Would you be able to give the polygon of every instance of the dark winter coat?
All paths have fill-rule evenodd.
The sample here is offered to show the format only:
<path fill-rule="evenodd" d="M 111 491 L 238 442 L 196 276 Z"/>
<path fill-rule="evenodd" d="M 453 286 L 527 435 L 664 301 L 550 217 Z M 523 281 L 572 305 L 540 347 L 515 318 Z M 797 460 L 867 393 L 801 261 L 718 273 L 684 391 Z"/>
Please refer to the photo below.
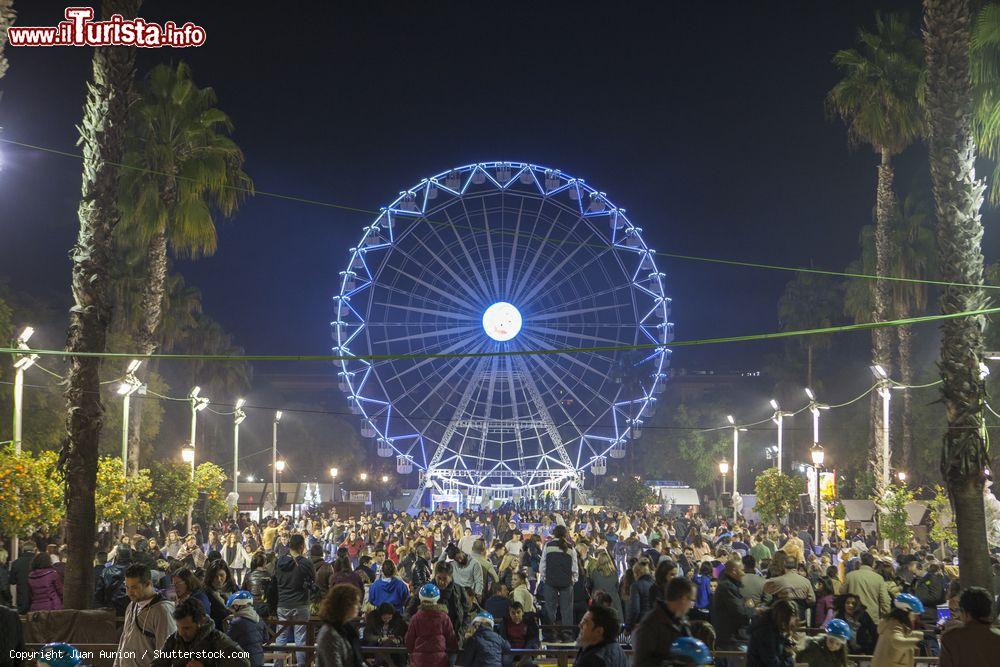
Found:
<path fill-rule="evenodd" d="M 754 611 L 748 607 L 742 593 L 742 584 L 724 575 L 720 579 L 711 604 L 711 620 L 716 632 L 718 646 L 730 651 L 733 645 L 745 642 L 748 637 L 746 631 L 755 615 Z"/>
<path fill-rule="evenodd" d="M 20 617 L 16 610 L 10 607 L 0 605 L 0 667 L 19 667 L 23 664 L 28 665 L 27 661 L 23 661 L 13 658 L 13 651 L 26 651 Z"/>
<path fill-rule="evenodd" d="M 11 563 L 10 572 L 10 577 L 17 589 L 17 603 L 18 611 L 23 614 L 28 612 L 30 603 L 28 578 L 31 570 L 31 563 L 36 553 L 24 551 L 18 558 Z"/>
<path fill-rule="evenodd" d="M 847 667 L 847 650 L 846 645 L 836 652 L 831 652 L 827 646 L 826 637 L 821 635 L 807 639 L 804 648 L 796 653 L 796 663 L 806 664 L 810 667 Z"/>
<path fill-rule="evenodd" d="M 28 578 L 30 601 L 30 611 L 50 611 L 63 609 L 62 598 L 63 583 L 58 573 L 53 568 L 45 568 L 31 571 Z"/>
<path fill-rule="evenodd" d="M 652 609 L 640 622 L 630 638 L 634 649 L 632 667 L 661 667 L 669 657 L 671 644 L 680 636 L 691 636 L 690 628 L 685 618 L 678 618 L 673 615 L 662 601 L 657 601 Z"/>
<path fill-rule="evenodd" d="M 755 618 L 751 626 L 747 655 L 747 667 L 794 667 L 795 660 L 794 655 L 790 650 L 785 637 L 778 629 L 772 621 L 770 614 L 765 613 Z"/>
<path fill-rule="evenodd" d="M 574 667 L 627 667 L 628 661 L 623 649 L 616 639 L 612 639 L 581 649 L 574 662 Z"/>
<path fill-rule="evenodd" d="M 236 613 L 230 620 L 227 635 L 249 654 L 251 667 L 263 667 L 264 662 L 263 653 L 263 644 L 267 643 L 270 637 L 267 625 L 260 618 L 252 606 L 245 606 Z"/>
<path fill-rule="evenodd" d="M 254 601 L 253 605 L 258 614 L 263 617 L 271 616 L 272 611 L 267 596 L 270 585 L 271 575 L 269 571 L 263 568 L 257 568 L 248 573 L 242 587 L 253 595 Z"/>
<path fill-rule="evenodd" d="M 178 633 L 171 634 L 160 651 L 166 655 L 152 661 L 152 667 L 186 667 L 190 659 L 180 654 L 174 656 L 168 654 L 171 652 L 197 652 L 216 653 L 221 652 L 225 657 L 218 659 L 199 659 L 205 667 L 250 667 L 250 661 L 238 656 L 245 651 L 234 640 L 217 630 L 211 621 L 207 618 L 192 641 L 188 642 L 183 640 Z"/>
<path fill-rule="evenodd" d="M 309 606 L 311 588 L 315 580 L 315 571 L 311 562 L 305 557 L 300 555 L 294 557 L 290 554 L 279 557 L 275 564 L 274 574 L 271 581 L 268 599 L 272 609 L 283 608 L 297 608 Z"/>
<path fill-rule="evenodd" d="M 317 667 L 363 667 L 363 662 L 357 630 L 351 625 L 334 626 L 328 623 L 324 623 L 317 635 L 316 644 L 317 648 L 316 659 Z"/>
<path fill-rule="evenodd" d="M 446 608 L 448 615 L 452 622 L 455 633 L 459 635 L 464 631 L 468 614 L 466 596 L 460 587 L 451 581 L 444 589 L 439 587 L 440 593 L 438 603 Z M 423 604 L 415 594 L 410 599 L 407 610 L 411 618 Z"/>
<path fill-rule="evenodd" d="M 491 629 L 486 627 L 481 627 L 468 639 L 457 664 L 463 667 L 511 667 L 513 660 L 513 656 L 509 642 Z"/>
<path fill-rule="evenodd" d="M 410 658 L 411 667 L 448 667 L 449 662 L 448 652 L 457 650 L 458 644 L 456 634 L 446 606 L 438 604 L 422 602 L 411 619 L 405 637 L 405 642 Z"/>
<path fill-rule="evenodd" d="M 653 607 L 655 582 L 650 574 L 645 574 L 631 584 L 627 606 L 625 623 L 628 628 L 634 627 Z"/>
<path fill-rule="evenodd" d="M 411 571 L 410 581 L 415 591 L 419 591 L 422 586 L 430 582 L 433 576 L 432 568 L 428 560 L 420 557 L 416 557 L 413 563 Z"/>

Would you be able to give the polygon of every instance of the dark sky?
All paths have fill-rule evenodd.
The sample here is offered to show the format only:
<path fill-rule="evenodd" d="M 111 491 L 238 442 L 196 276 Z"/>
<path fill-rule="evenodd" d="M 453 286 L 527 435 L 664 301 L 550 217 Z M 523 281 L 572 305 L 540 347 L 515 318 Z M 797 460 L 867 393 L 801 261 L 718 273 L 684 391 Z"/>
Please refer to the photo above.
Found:
<path fill-rule="evenodd" d="M 142 52 L 140 71 L 164 60 L 183 58 L 192 65 L 198 84 L 214 86 L 247 157 L 246 167 L 259 189 L 369 209 L 388 203 L 400 190 L 449 167 L 482 160 L 520 160 L 549 165 L 582 178 L 628 210 L 656 250 L 841 270 L 856 252 L 857 231 L 870 220 L 875 181 L 874 156 L 866 150 L 848 152 L 843 125 L 826 120 L 822 99 L 837 78 L 829 60 L 834 50 L 852 45 L 857 27 L 873 22 L 870 2 L 558 3 L 254 3 L 148 2 L 141 15 L 152 21 L 193 21 L 207 28 L 208 44 L 195 50 Z M 257 196 L 221 229 L 220 250 L 213 258 L 178 265 L 187 279 L 203 291 L 206 311 L 221 321 L 250 353 L 327 353 L 335 280 L 369 216 Z M 0 272 L 17 287 L 65 293 L 69 275 L 68 249 L 75 234 L 81 165 L 72 159 L 3 146 L 7 167 L 0 175 Z M 91 55 L 85 48 L 8 49 L 11 69 L 1 83 L 0 122 L 8 138 L 73 151 Z M 775 330 L 777 296 L 791 274 L 665 260 L 678 340 Z M 761 346 L 677 351 L 674 365 L 757 364 Z M 60 19 L 65 2 L 20 2 L 19 25 L 52 25 Z M 920 148 L 901 157 L 899 180 L 905 186 L 926 164 Z M 916 1 L 879 6 L 920 13 Z"/>

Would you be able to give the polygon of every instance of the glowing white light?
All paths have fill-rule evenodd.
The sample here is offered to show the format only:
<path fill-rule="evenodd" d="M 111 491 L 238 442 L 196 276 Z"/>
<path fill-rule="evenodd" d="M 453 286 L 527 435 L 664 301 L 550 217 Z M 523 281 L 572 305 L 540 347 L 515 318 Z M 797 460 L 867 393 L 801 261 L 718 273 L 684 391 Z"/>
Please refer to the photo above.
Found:
<path fill-rule="evenodd" d="M 522 318 L 518 309 L 513 305 L 507 302 L 497 302 L 490 306 L 483 314 L 483 327 L 488 336 L 494 340 L 501 342 L 512 340 L 522 328 Z"/>

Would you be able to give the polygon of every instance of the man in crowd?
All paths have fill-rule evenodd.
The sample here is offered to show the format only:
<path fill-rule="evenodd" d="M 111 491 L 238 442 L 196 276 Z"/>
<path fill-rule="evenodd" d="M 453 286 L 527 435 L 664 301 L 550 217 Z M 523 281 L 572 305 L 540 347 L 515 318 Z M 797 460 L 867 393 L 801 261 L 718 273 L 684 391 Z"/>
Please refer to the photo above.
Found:
<path fill-rule="evenodd" d="M 961 594 L 959 601 L 960 614 L 962 625 L 948 630 L 941 637 L 940 667 L 975 667 L 998 664 L 1000 660 L 1000 631 L 991 626 L 992 597 L 988 591 L 979 587 L 970 587 Z"/>
<path fill-rule="evenodd" d="M 631 638 L 634 649 L 633 658 L 633 667 L 661 667 L 668 659 L 672 642 L 679 637 L 692 635 L 687 620 L 687 614 L 694 604 L 695 598 L 695 590 L 691 581 L 677 576 L 666 585 L 665 599 L 656 601 L 653 608 L 641 621 Z"/>
<path fill-rule="evenodd" d="M 130 602 L 126 608 L 120 641 L 114 662 L 114 667 L 147 667 L 152 663 L 154 650 L 161 648 L 177 628 L 173 617 L 174 605 L 157 593 L 152 584 L 150 569 L 145 564 L 135 563 L 128 566 L 125 572 L 125 590 Z"/>
<path fill-rule="evenodd" d="M 874 557 L 871 553 L 866 551 L 860 555 L 861 566 L 847 574 L 840 594 L 856 594 L 877 625 L 881 619 L 889 614 L 891 602 L 887 583 L 879 574 L 874 571 Z"/>
<path fill-rule="evenodd" d="M 294 633 L 294 643 L 300 645 L 306 644 L 307 622 L 310 616 L 310 591 L 315 579 L 315 571 L 309 559 L 303 556 L 305 541 L 301 534 L 294 534 L 288 540 L 289 554 L 279 557 L 276 562 L 268 596 L 268 600 L 275 604 L 278 619 L 299 622 L 279 635 L 276 643 L 282 645 L 289 643 L 288 638 Z M 297 652 L 296 656 L 299 667 L 305 667 L 306 657 L 305 652 Z"/>
<path fill-rule="evenodd" d="M 173 615 L 176 625 L 176 631 L 167 638 L 157 659 L 152 661 L 152 667 L 242 667 L 250 667 L 250 662 L 246 652 L 230 638 L 217 629 L 211 619 L 207 617 L 203 606 L 197 598 L 190 597 L 179 604 Z M 185 654 L 195 652 L 223 656 L 219 658 L 204 658 L 194 659 Z"/>
<path fill-rule="evenodd" d="M 616 612 L 609 608 L 592 605 L 584 615 L 579 625 L 580 632 L 578 641 L 581 649 L 574 662 L 574 667 L 627 667 L 627 659 L 618 638 L 621 627 Z"/>
<path fill-rule="evenodd" d="M 748 638 L 747 630 L 755 613 L 752 603 L 745 599 L 742 590 L 742 581 L 744 577 L 743 563 L 738 560 L 728 560 L 725 565 L 720 577 L 716 591 L 711 604 L 711 618 L 716 634 L 718 648 L 722 650 L 742 650 Z"/>

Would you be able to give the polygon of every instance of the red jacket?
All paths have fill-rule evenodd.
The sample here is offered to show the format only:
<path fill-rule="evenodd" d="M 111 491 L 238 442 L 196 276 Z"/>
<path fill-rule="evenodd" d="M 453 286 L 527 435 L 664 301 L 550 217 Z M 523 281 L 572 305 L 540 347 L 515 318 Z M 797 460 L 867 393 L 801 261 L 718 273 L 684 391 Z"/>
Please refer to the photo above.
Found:
<path fill-rule="evenodd" d="M 447 607 L 438 604 L 422 602 L 410 621 L 405 638 L 405 643 L 409 653 L 411 667 L 449 667 L 449 651 L 456 651 L 458 647 L 456 635 L 451 621 L 447 613 Z"/>

